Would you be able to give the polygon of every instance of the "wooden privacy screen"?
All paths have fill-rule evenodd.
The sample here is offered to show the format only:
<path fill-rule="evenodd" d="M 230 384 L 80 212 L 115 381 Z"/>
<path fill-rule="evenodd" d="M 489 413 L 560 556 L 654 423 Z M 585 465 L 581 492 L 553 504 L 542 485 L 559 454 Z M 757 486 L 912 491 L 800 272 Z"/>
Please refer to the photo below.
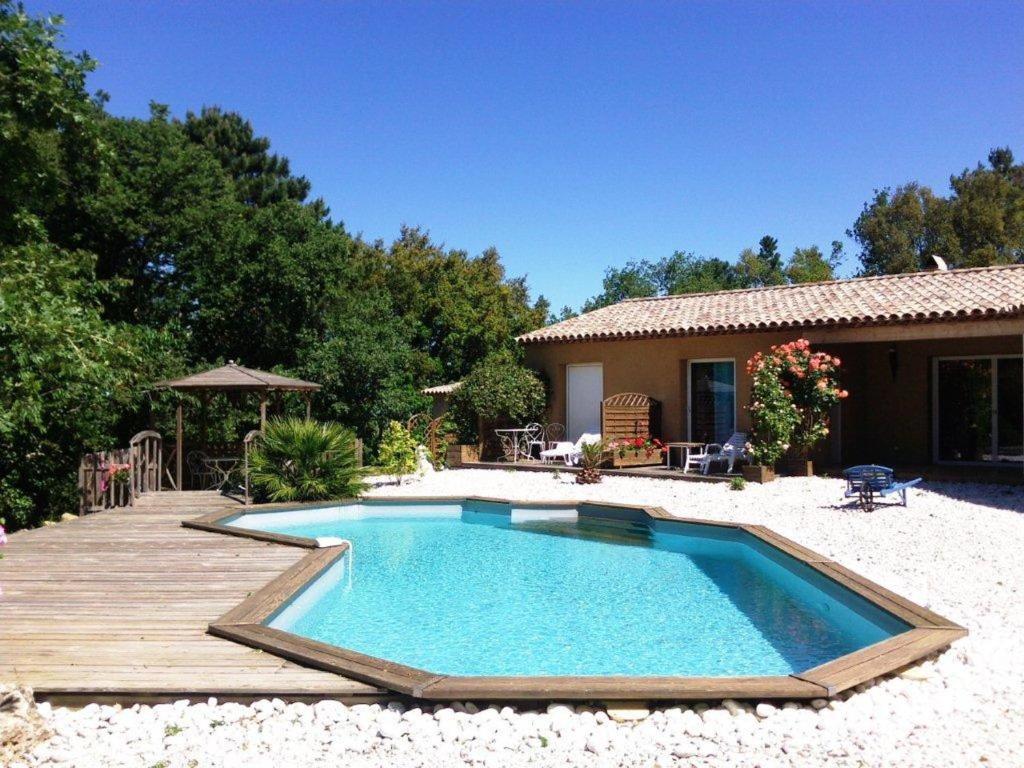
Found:
<path fill-rule="evenodd" d="M 621 393 L 610 396 L 603 401 L 601 414 L 602 434 L 606 439 L 615 440 L 623 438 L 642 437 L 660 437 L 660 403 L 647 395 L 636 393 Z"/>
<path fill-rule="evenodd" d="M 647 395 L 639 393 L 618 393 L 607 398 L 602 402 L 601 415 L 602 437 L 611 444 L 623 439 L 638 437 L 661 437 L 661 427 L 660 402 Z M 661 453 L 657 452 L 650 457 L 642 450 L 637 456 L 630 452 L 622 458 L 614 448 L 612 462 L 615 467 L 660 464 L 662 460 Z"/>

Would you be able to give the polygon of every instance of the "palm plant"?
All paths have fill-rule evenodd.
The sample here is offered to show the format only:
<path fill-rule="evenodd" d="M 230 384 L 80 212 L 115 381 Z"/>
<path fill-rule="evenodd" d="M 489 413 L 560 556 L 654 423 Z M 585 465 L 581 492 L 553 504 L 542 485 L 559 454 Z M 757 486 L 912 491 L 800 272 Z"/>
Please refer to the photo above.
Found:
<path fill-rule="evenodd" d="M 581 484 L 589 484 L 600 483 L 602 479 L 599 468 L 604 461 L 608 445 L 606 440 L 602 439 L 595 442 L 583 442 L 580 446 L 579 466 L 581 470 L 576 476 L 576 483 Z"/>
<path fill-rule="evenodd" d="M 309 501 L 356 497 L 364 490 L 363 470 L 358 464 L 355 435 L 352 431 L 332 422 L 321 422 L 305 419 L 290 418 L 271 420 L 250 459 L 250 477 L 253 484 L 266 499 L 276 502 Z"/>

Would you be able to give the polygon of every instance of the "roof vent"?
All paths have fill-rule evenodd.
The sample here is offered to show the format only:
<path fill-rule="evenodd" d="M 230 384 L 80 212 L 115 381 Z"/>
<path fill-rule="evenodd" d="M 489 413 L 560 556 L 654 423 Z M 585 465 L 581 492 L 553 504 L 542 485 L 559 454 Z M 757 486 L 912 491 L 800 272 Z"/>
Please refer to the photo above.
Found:
<path fill-rule="evenodd" d="M 941 257 L 937 255 L 933 254 L 931 258 L 934 264 L 933 269 L 937 271 L 948 271 L 948 266 L 945 260 Z"/>

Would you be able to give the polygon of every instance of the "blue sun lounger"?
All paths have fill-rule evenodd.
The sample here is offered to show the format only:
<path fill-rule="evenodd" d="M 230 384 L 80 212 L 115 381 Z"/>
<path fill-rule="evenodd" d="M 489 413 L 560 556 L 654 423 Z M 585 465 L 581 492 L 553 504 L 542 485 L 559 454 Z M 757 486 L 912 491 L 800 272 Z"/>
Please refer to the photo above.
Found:
<path fill-rule="evenodd" d="M 845 498 L 857 497 L 862 508 L 866 511 L 872 511 L 875 506 L 875 496 L 886 497 L 897 494 L 903 506 L 907 506 L 907 489 L 915 486 L 922 481 L 920 477 L 909 481 L 901 482 L 895 482 L 893 469 L 877 465 L 858 465 L 844 470 L 843 474 L 847 482 L 847 487 L 844 494 Z"/>

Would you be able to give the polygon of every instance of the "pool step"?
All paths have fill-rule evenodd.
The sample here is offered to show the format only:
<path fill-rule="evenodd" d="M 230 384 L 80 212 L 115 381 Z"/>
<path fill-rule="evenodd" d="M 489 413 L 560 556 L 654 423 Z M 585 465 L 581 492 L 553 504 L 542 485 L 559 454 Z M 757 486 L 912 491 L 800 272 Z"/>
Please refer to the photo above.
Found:
<path fill-rule="evenodd" d="M 549 535 L 609 543 L 647 547 L 653 546 L 653 531 L 645 525 L 632 523 L 620 523 L 612 521 L 596 523 L 592 522 L 535 521 L 513 525 L 514 529 Z"/>

